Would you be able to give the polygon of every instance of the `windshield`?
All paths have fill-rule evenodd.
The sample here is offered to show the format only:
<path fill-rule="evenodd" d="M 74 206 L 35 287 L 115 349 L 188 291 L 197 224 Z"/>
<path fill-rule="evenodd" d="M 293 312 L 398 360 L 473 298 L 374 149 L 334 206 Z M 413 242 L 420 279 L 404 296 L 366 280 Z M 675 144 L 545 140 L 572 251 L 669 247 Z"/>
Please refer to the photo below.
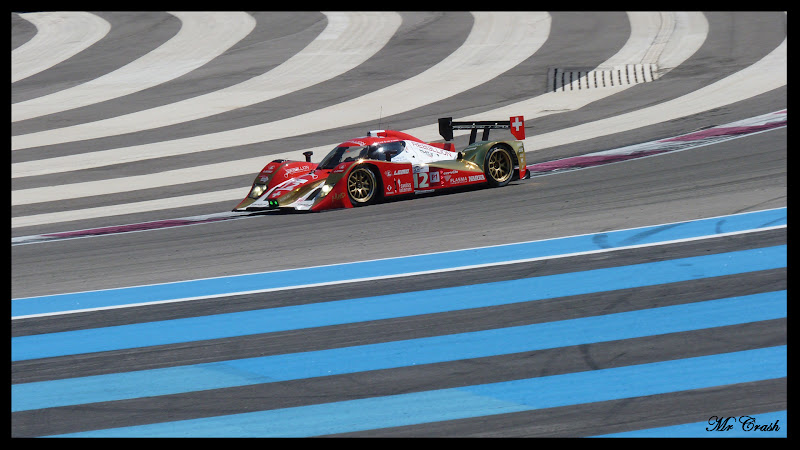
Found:
<path fill-rule="evenodd" d="M 336 147 L 321 161 L 317 167 L 319 169 L 332 169 L 342 162 L 354 161 L 366 157 L 368 148 L 363 146 L 355 146 L 353 147 Z"/>
<path fill-rule="evenodd" d="M 405 150 L 405 142 L 401 141 L 396 141 L 394 142 L 388 142 L 370 145 L 368 159 L 386 161 L 390 161 Z"/>

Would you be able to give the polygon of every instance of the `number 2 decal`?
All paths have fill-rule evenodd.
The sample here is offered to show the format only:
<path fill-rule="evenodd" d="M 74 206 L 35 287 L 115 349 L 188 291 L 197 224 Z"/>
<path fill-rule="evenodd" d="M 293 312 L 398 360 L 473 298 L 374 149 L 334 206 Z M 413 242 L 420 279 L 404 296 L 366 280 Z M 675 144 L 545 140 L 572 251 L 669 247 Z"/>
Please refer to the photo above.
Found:
<path fill-rule="evenodd" d="M 417 188 L 429 188 L 428 175 L 428 173 L 424 172 L 420 173 L 415 173 L 414 176 L 414 187 Z"/>

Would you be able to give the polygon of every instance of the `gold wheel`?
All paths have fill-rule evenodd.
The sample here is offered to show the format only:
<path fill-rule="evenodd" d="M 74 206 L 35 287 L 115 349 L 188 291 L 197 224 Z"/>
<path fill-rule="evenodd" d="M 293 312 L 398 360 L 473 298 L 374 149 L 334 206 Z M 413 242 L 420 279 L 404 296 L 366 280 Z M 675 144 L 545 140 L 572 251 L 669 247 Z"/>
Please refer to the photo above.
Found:
<path fill-rule="evenodd" d="M 362 167 L 352 171 L 348 177 L 347 186 L 349 196 L 352 203 L 356 206 L 365 205 L 370 203 L 375 198 L 377 189 L 377 182 L 374 173 L 367 168 Z"/>
<path fill-rule="evenodd" d="M 486 175 L 491 184 L 495 186 L 502 186 L 508 183 L 511 179 L 513 175 L 513 161 L 509 152 L 506 148 L 500 147 L 496 147 L 491 149 L 486 162 Z"/>

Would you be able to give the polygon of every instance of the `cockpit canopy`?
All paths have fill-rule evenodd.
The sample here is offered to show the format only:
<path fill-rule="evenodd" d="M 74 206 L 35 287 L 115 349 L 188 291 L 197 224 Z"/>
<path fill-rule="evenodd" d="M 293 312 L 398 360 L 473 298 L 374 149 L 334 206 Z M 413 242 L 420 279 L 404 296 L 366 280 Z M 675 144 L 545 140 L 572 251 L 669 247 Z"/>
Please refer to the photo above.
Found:
<path fill-rule="evenodd" d="M 373 144 L 366 146 L 337 146 L 320 162 L 317 168 L 322 170 L 335 168 L 339 163 L 354 161 L 361 159 L 377 160 L 382 161 L 389 161 L 405 149 L 405 141 L 394 141 L 392 142 L 382 142 Z"/>
<path fill-rule="evenodd" d="M 389 161 L 396 156 L 405 150 L 405 141 L 395 141 L 393 142 L 377 143 L 369 146 L 368 154 L 367 158 L 372 160 Z"/>

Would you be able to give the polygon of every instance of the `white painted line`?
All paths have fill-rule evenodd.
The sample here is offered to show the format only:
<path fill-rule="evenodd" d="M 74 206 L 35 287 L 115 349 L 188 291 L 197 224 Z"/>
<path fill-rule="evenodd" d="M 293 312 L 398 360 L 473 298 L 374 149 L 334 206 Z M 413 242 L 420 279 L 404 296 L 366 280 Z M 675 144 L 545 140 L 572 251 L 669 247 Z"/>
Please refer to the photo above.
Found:
<path fill-rule="evenodd" d="M 140 91 L 174 79 L 192 71 L 218 56 L 250 33 L 255 26 L 255 19 L 248 14 L 240 12 L 173 12 L 181 20 L 182 26 L 178 34 L 158 48 L 136 60 L 112 72 L 80 85 L 47 95 L 26 101 L 12 104 L 12 122 L 23 120 L 81 107 L 109 100 Z"/>
<path fill-rule="evenodd" d="M 719 81 L 686 95 L 660 104 L 600 120 L 534 136 L 525 140 L 525 151 L 534 151 L 636 129 L 725 106 L 738 101 L 756 96 L 785 85 L 787 81 L 787 43 L 785 39 L 778 47 L 756 63 Z"/>
<path fill-rule="evenodd" d="M 460 121 L 479 120 L 489 117 L 509 117 L 515 115 L 523 115 L 527 121 L 552 114 L 578 109 L 598 100 L 623 91 L 632 86 L 621 83 L 618 77 L 618 71 L 614 70 L 612 76 L 613 87 L 595 90 L 591 89 L 564 95 L 557 92 L 549 92 L 536 97 L 495 109 L 482 112 L 471 116 L 455 119 Z M 631 26 L 631 35 L 624 46 L 614 55 L 597 67 L 611 67 L 638 62 L 637 58 L 645 58 L 660 35 L 662 40 L 664 32 L 659 13 L 628 13 Z M 661 52 L 659 58 L 668 58 L 671 64 L 678 65 L 695 53 L 703 43 L 708 33 L 708 23 L 703 14 L 697 12 L 674 15 L 676 24 L 669 38 L 671 43 L 674 40 L 684 43 L 682 46 L 666 46 Z M 424 140 L 438 139 L 438 126 L 432 125 L 405 131 Z M 539 139 L 539 135 L 530 136 L 524 141 L 526 151 L 533 151 L 533 143 Z M 568 138 L 577 141 L 585 140 L 579 135 L 572 135 Z"/>
<path fill-rule="evenodd" d="M 58 191 L 65 198 L 79 198 L 94 195 L 99 191 L 109 194 L 181 184 L 186 179 L 210 179 L 255 173 L 269 161 L 279 158 L 302 160 L 302 153 L 307 150 L 325 153 L 337 143 L 314 148 L 315 149 L 302 149 L 261 158 L 254 158 L 164 172 L 154 175 L 146 175 L 65 185 L 60 187 Z M 105 208 L 92 208 L 87 210 L 83 210 L 18 217 L 12 219 L 12 227 L 27 226 L 68 220 L 113 216 L 113 209 Z M 636 47 L 630 50 L 623 48 L 617 54 L 639 54 L 645 52 L 660 29 L 652 28 L 653 21 L 634 20 L 645 16 L 630 15 L 632 28 L 651 27 L 649 33 L 637 32 L 638 36 L 648 36 L 638 41 L 628 40 L 627 44 Z M 15 205 L 52 201 L 53 188 L 44 187 L 12 191 L 10 204 Z M 172 208 L 183 199 L 178 197 L 174 199 L 163 199 L 124 205 L 131 208 L 125 211 L 142 210 L 141 208 L 153 208 L 159 210 Z M 429 125 L 406 131 L 410 134 L 424 140 L 439 140 L 438 125 Z M 511 116 L 508 111 L 531 108 L 534 99 L 515 104 L 511 109 L 501 110 L 502 114 Z M 199 204 L 212 203 L 220 200 L 209 201 L 210 196 L 193 196 L 191 204 Z M 243 185 L 241 193 L 237 195 L 230 191 L 225 191 L 231 201 L 245 196 L 247 187 Z M 552 94 L 546 94 L 537 98 L 543 108 L 547 108 L 548 98 L 553 99 Z M 687 59 L 696 49 L 681 48 L 682 54 Z M 487 112 L 484 117 L 500 116 L 494 112 Z M 708 23 L 703 20 L 699 22 L 707 32 Z M 576 107 L 575 99 L 563 107 Z M 614 62 L 620 59 L 613 55 L 608 61 Z M 114 157 L 124 159 L 125 155 L 119 154 Z M 546 38 L 549 33 L 549 15 L 548 20 Z M 16 164 L 12 164 L 12 178 L 15 168 Z"/>
<path fill-rule="evenodd" d="M 645 65 L 657 64 L 666 46 L 671 39 L 675 31 L 677 21 L 676 16 L 681 15 L 680 20 L 685 21 L 685 13 L 669 12 L 659 12 L 660 28 L 658 33 L 654 39 L 651 45 L 641 59 L 641 63 Z"/>
<path fill-rule="evenodd" d="M 719 139 L 704 141 L 699 141 L 691 146 L 679 147 L 660 153 L 637 157 L 635 160 L 658 157 L 670 153 L 676 153 L 699 148 L 720 143 L 728 140 L 732 140 L 785 128 L 786 125 L 782 126 L 754 132 L 744 135 L 736 135 L 721 137 Z M 623 154 L 630 153 L 635 148 L 641 151 L 646 151 L 647 147 L 654 148 L 658 148 L 658 140 L 643 144 L 635 144 L 632 146 L 589 154 L 584 156 L 588 156 L 592 155 L 596 156 L 616 154 Z M 587 170 L 598 166 L 589 166 L 585 167 L 577 167 L 543 173 L 538 173 L 534 175 L 537 178 L 564 173 L 568 171 Z M 603 164 L 603 166 L 622 164 L 633 160 L 622 160 Z"/>
<path fill-rule="evenodd" d="M 526 121 L 546 116 L 554 113 L 575 110 L 601 99 L 623 91 L 632 86 L 625 83 L 624 74 L 614 69 L 612 73 L 613 88 L 609 88 L 583 91 L 566 95 L 556 92 L 551 92 L 500 108 L 480 113 L 483 117 L 505 117 L 513 115 L 524 115 Z M 675 16 L 676 25 L 670 38 L 687 44 L 680 47 L 665 46 L 659 58 L 668 58 L 672 64 L 681 63 L 693 55 L 703 43 L 708 33 L 708 23 L 703 14 L 697 12 Z M 639 62 L 635 60 L 624 61 L 623 58 L 629 55 L 644 57 L 661 32 L 661 22 L 653 20 L 651 16 L 632 15 L 630 15 L 632 29 L 649 26 L 649 33 L 632 31 L 632 35 L 641 36 L 639 41 L 629 40 L 626 45 L 634 46 L 630 50 L 625 47 L 598 67 L 618 67 Z M 546 145 L 540 144 L 541 135 L 529 135 L 524 141 L 527 152 L 564 143 L 584 141 L 593 137 L 575 133 L 561 136 L 564 142 L 551 142 Z M 733 102 L 744 98 L 738 98 L 738 92 L 727 93 Z M 610 134 L 618 131 L 613 126 L 606 130 Z M 694 37 L 688 40 L 685 34 L 690 34 Z M 457 120 L 475 120 L 470 118 Z M 644 20 L 648 16 L 651 20 Z M 697 40 L 696 36 L 703 36 Z"/>
<path fill-rule="evenodd" d="M 631 27 L 631 33 L 625 45 L 614 55 L 598 67 L 599 70 L 639 63 L 657 63 L 659 55 L 663 52 L 663 46 L 668 40 L 673 38 L 676 12 L 627 12 Z"/>
<path fill-rule="evenodd" d="M 704 14 L 695 12 L 675 12 L 673 30 L 666 43 L 661 46 L 659 42 L 654 42 L 654 52 L 660 52 L 654 62 L 648 54 L 642 62 L 656 64 L 659 70 L 655 78 L 666 73 L 684 62 L 688 51 L 696 51 L 706 40 L 708 32 L 708 24 Z"/>
<path fill-rule="evenodd" d="M 21 13 L 20 17 L 32 23 L 37 29 L 36 35 L 27 42 L 12 51 L 11 56 L 11 79 L 12 83 L 36 74 L 70 58 L 94 44 L 107 35 L 111 27 L 108 22 L 96 15 L 86 12 L 67 12 L 58 12 Z"/>
<path fill-rule="evenodd" d="M 180 227 L 200 225 L 209 223 L 208 221 L 234 220 L 252 217 L 249 213 L 236 213 L 229 211 L 227 212 L 215 213 L 185 218 L 171 219 L 167 219 L 164 221 L 175 220 L 185 220 L 188 222 L 178 225 L 173 225 L 162 227 L 144 228 L 136 228 L 137 225 L 146 225 L 159 221 L 143 222 L 132 224 L 131 229 L 123 231 L 95 234 L 91 233 L 81 234 L 79 233 L 97 230 L 105 230 L 115 227 L 97 227 L 71 231 L 72 236 L 60 236 L 56 237 L 49 233 L 34 235 L 12 237 L 11 242 L 11 246 L 22 245 L 26 245 L 58 241 L 92 238 L 122 234 L 137 233 Z"/>
<path fill-rule="evenodd" d="M 365 13 L 361 12 L 325 12 L 329 23 L 320 35 L 305 48 L 274 69 L 233 86 L 171 104 L 93 122 L 21 135 L 12 137 L 12 150 L 99 138 L 157 128 L 203 118 L 266 101 L 322 82 L 340 75 L 363 63 L 384 47 L 400 26 L 402 19 L 399 14 L 392 12 Z M 91 153 L 16 164 L 12 176 L 28 176 L 41 175 L 61 171 L 65 168 L 77 169 L 96 167 L 97 154 Z"/>
<path fill-rule="evenodd" d="M 111 194 L 143 189 L 155 188 L 184 183 L 188 180 L 207 180 L 239 175 L 249 174 L 254 178 L 263 167 L 272 160 L 281 158 L 303 160 L 302 151 L 312 150 L 315 155 L 327 153 L 335 144 L 328 146 L 318 147 L 290 152 L 208 165 L 160 172 L 155 176 L 149 174 L 111 179 L 60 185 L 56 191 L 50 186 L 12 191 L 11 196 L 12 205 L 20 205 L 40 202 L 73 199 L 101 194 Z M 207 198 L 216 198 L 213 193 L 193 196 L 202 198 L 199 202 L 195 199 L 189 199 L 182 206 L 210 203 L 218 200 L 208 201 Z M 243 199 L 249 188 L 249 184 L 239 190 Z M 174 206 L 174 202 L 170 202 Z"/>
<path fill-rule="evenodd" d="M 783 207 L 770 208 L 759 210 L 720 215 L 691 220 L 683 220 L 658 224 L 617 229 L 606 231 L 603 233 L 618 232 L 622 232 L 651 229 L 654 227 L 665 227 L 692 222 L 711 220 L 712 221 L 727 218 L 732 218 L 752 214 L 765 213 L 787 209 L 784 205 Z M 414 255 L 411 256 L 423 256 L 440 255 L 486 249 L 507 247 L 551 241 L 570 238 L 576 238 L 596 235 L 598 232 L 591 232 L 573 235 L 563 236 L 553 238 L 537 239 L 526 241 L 495 245 L 487 245 L 455 250 L 447 250 Z M 334 263 L 329 264 L 291 269 L 278 270 L 260 273 L 276 273 L 301 269 L 310 269 L 341 266 L 353 263 Z M 356 262 L 363 263 L 376 262 L 396 259 L 399 257 L 387 257 L 358 261 Z M 216 280 L 230 277 L 228 276 L 219 276 L 196 279 L 191 281 L 206 280 Z M 110 291 L 117 288 L 72 292 L 77 293 Z M 152 284 L 147 284 L 136 286 L 138 287 L 163 285 L 168 283 L 156 283 Z M 21 300 L 27 298 L 37 298 L 35 297 L 23 297 L 11 300 Z M 195 216 L 198 217 L 214 216 L 213 214 L 203 216 Z M 767 228 L 763 227 L 757 230 L 763 230 Z"/>
<path fill-rule="evenodd" d="M 51 158 L 38 163 L 40 172 L 46 163 L 66 171 L 205 151 L 275 140 L 377 119 L 381 110 L 384 117 L 412 110 L 457 94 L 486 82 L 517 65 L 536 52 L 548 37 L 550 28 L 550 15 L 545 13 L 476 12 L 473 29 L 462 46 L 442 61 L 420 74 L 396 84 L 345 102 L 297 116 L 273 122 L 204 135 L 149 144 L 126 147 L 60 158 L 56 164 Z M 42 202 L 45 197 L 31 198 L 35 191 L 16 196 L 18 202 Z M 232 176 L 238 174 L 217 172 L 215 178 Z M 17 172 L 18 164 L 12 164 L 12 178 Z M 127 191 L 141 189 L 135 185 L 129 185 Z M 65 194 L 71 190 L 71 186 L 58 191 Z M 61 198 L 76 198 L 73 193 Z M 164 178 L 163 174 L 155 174 L 154 178 Z M 339 142 L 326 147 L 331 148 Z"/>
<path fill-rule="evenodd" d="M 52 223 L 57 223 L 104 217 L 132 214 L 152 211 L 167 210 L 195 204 L 198 196 L 203 197 L 203 203 L 230 202 L 241 200 L 247 195 L 248 186 L 240 188 L 206 193 L 197 193 L 184 196 L 171 197 L 153 200 L 73 210 L 25 216 L 12 217 L 11 222 L 12 228 L 31 226 Z"/>
<path fill-rule="evenodd" d="M 633 245 L 602 249 L 505 261 L 461 266 L 429 270 L 343 280 L 270 288 L 182 298 L 111 306 L 62 311 L 47 313 L 13 316 L 11 320 L 64 315 L 79 313 L 119 309 L 123 309 L 164 304 L 177 303 L 217 298 L 308 288 L 391 279 L 467 270 L 563 258 L 598 254 L 626 250 L 644 248 L 710 239 L 786 228 L 786 224 L 769 227 L 685 238 L 667 241 Z M 11 301 L 23 300 L 26 298 L 18 298 Z"/>
<path fill-rule="evenodd" d="M 659 64 L 676 65 L 693 54 L 704 41 L 708 31 L 708 24 L 702 13 L 679 13 L 676 17 L 675 31 L 662 52 Z M 288 157 L 292 159 L 301 159 L 304 149 L 261 158 L 224 163 L 226 168 L 216 164 L 189 169 L 195 179 L 212 179 L 249 173 L 254 173 L 269 160 L 280 157 Z M 522 111 L 527 119 L 552 113 L 544 109 L 554 107 L 553 102 L 541 99 L 549 93 L 539 97 L 514 104 L 507 107 L 481 113 L 482 117 L 506 115 L 515 115 Z M 153 180 L 145 182 L 144 177 L 131 180 L 125 179 L 115 185 L 126 184 L 124 191 L 171 185 L 181 182 L 173 178 L 154 176 Z M 551 138 L 550 143 L 539 147 L 535 145 L 540 136 L 533 137 L 526 141 L 526 150 L 530 151 L 569 142 L 575 142 L 590 138 L 591 136 L 584 137 L 579 133 L 572 132 L 558 135 L 561 141 Z M 15 219 L 30 224 L 55 223 L 47 220 L 56 220 L 60 217 L 77 220 L 82 212 L 76 211 L 34 216 L 20 217 Z M 52 193 L 52 189 L 29 190 L 33 199 L 28 199 L 24 191 L 12 191 L 12 204 L 36 203 Z M 749 72 L 772 71 L 768 64 L 782 64 L 783 76 L 782 84 L 785 84 L 786 53 L 784 41 L 782 45 L 782 57 L 777 60 L 766 58 L 745 70 Z M 731 103 L 750 97 L 750 90 L 743 91 L 737 90 L 737 84 L 746 83 L 739 74 L 735 74 L 734 84 L 721 94 Z M 113 179 L 102 185 L 69 185 L 60 190 L 77 188 L 81 192 L 77 192 L 72 198 L 95 194 L 115 184 Z M 406 131 L 425 140 L 438 140 L 438 128 L 433 125 Z M 174 203 L 171 199 L 134 203 L 129 205 L 135 207 L 145 203 L 150 207 L 161 209 L 169 209 Z M 701 90 L 676 100 L 682 105 L 688 104 L 684 100 L 699 96 L 692 104 L 703 104 L 702 96 L 705 92 Z M 206 196 L 194 196 L 181 206 L 187 206 L 211 203 Z M 93 217 L 105 217 L 117 214 L 101 208 L 91 211 Z M 705 110 L 696 107 L 676 111 L 677 114 L 686 115 Z M 617 132 L 615 123 L 610 123 L 605 126 L 605 133 Z M 335 144 L 314 148 L 324 152 Z M 230 200 L 238 199 L 241 195 L 230 194 Z M 223 171 L 228 169 L 240 171 L 235 173 Z M 566 109 L 577 105 L 564 104 Z M 781 46 L 772 53 L 781 51 Z M 165 175 L 174 175 L 171 171 Z M 135 184 L 128 185 L 129 180 Z M 555 110 L 559 107 L 556 101 Z M 681 45 L 673 45 L 674 41 Z"/>

